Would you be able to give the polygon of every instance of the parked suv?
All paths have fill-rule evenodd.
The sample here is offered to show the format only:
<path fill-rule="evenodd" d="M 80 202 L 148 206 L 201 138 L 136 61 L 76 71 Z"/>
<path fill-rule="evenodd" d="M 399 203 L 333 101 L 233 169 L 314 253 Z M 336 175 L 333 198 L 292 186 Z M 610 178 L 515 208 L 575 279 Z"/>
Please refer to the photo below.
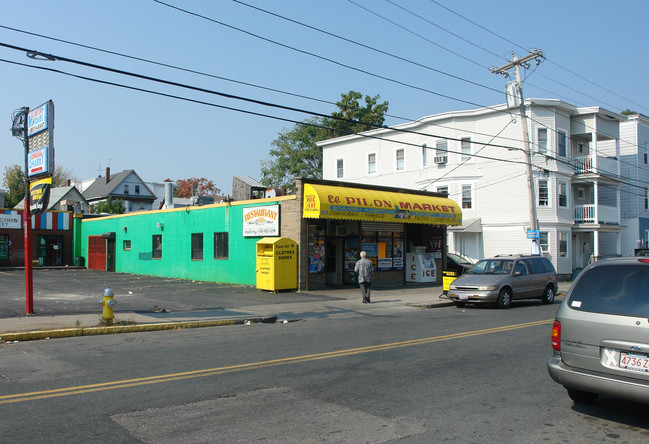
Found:
<path fill-rule="evenodd" d="M 600 260 L 586 267 L 572 285 L 557 312 L 552 331 L 553 358 L 547 364 L 549 373 L 553 380 L 565 387 L 571 399 L 578 403 L 593 403 L 600 394 L 649 404 L 649 257 L 629 257 Z"/>
<path fill-rule="evenodd" d="M 469 303 L 495 303 L 501 308 L 509 308 L 512 300 L 539 298 L 546 304 L 553 303 L 557 288 L 557 281 L 556 272 L 551 262 L 546 258 L 541 256 L 519 255 L 507 255 L 480 260 L 464 275 L 452 282 L 449 287 L 448 296 L 457 306 L 462 307 Z"/>

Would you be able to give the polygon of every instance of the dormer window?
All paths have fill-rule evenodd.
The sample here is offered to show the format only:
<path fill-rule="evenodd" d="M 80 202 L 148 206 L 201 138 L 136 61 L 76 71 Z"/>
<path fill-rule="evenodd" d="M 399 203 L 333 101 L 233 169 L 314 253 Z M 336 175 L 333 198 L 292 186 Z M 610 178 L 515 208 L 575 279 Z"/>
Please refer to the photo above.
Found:
<path fill-rule="evenodd" d="M 129 193 L 129 186 L 130 185 L 126 184 L 125 183 L 124 188 L 123 194 L 128 195 Z"/>

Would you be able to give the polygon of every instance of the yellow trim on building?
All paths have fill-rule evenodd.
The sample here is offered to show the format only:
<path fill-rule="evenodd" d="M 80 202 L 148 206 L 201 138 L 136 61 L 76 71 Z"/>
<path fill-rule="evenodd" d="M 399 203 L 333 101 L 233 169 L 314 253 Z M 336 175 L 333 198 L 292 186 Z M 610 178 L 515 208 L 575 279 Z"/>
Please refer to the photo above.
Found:
<path fill-rule="evenodd" d="M 137 211 L 114 215 L 104 216 L 90 219 L 86 219 L 81 222 L 85 222 L 95 220 L 102 220 L 106 219 L 136 216 L 146 214 L 166 213 L 171 212 L 203 210 L 219 207 L 248 205 L 253 204 L 264 204 L 262 203 L 270 204 L 281 201 L 288 200 L 296 200 L 296 195 L 289 195 L 287 196 L 280 196 L 271 198 L 255 199 L 240 201 L 235 201 L 197 206 L 187 206 L 168 209 L 152 210 L 144 212 L 142 211 Z"/>
<path fill-rule="evenodd" d="M 391 222 L 445 225 L 462 225 L 462 212 L 459 205 L 451 199 L 441 197 L 344 187 L 313 184 L 304 184 L 303 218 L 343 219 L 382 222 Z"/>

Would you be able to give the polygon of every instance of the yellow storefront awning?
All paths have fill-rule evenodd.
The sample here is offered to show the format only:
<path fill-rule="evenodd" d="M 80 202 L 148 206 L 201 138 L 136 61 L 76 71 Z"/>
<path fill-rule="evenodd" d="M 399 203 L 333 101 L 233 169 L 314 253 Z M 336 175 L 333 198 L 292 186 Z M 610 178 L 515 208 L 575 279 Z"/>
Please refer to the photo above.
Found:
<path fill-rule="evenodd" d="M 458 204 L 451 199 L 447 198 L 413 194 L 314 184 L 304 184 L 303 218 L 343 219 L 382 222 L 394 222 L 445 225 L 462 225 L 462 212 Z"/>

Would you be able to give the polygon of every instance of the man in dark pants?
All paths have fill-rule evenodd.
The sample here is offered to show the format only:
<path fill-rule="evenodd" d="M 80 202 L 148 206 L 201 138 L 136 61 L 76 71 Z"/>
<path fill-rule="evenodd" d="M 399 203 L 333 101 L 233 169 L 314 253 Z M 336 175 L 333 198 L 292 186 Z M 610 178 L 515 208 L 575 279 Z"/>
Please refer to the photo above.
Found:
<path fill-rule="evenodd" d="M 371 261 L 366 258 L 366 251 L 361 251 L 360 255 L 360 259 L 355 265 L 354 271 L 358 274 L 358 282 L 362 292 L 362 303 L 370 303 L 370 292 L 371 280 L 373 276 L 373 266 Z"/>

